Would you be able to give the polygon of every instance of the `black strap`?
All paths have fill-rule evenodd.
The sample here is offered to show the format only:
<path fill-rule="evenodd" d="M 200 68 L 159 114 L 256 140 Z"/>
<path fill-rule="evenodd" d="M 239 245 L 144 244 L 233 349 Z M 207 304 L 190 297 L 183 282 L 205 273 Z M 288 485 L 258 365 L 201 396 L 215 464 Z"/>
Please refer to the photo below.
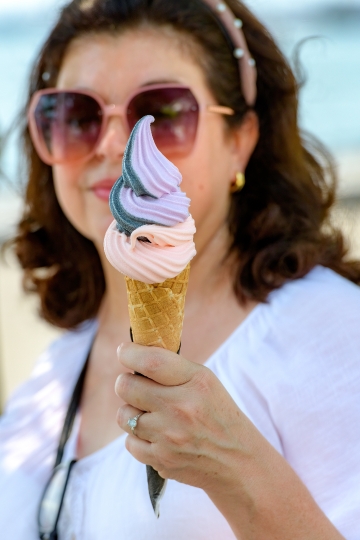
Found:
<path fill-rule="evenodd" d="M 89 361 L 90 354 L 93 346 L 91 345 L 89 352 L 74 389 L 65 418 L 62 431 L 59 442 L 54 468 L 59 465 L 62 461 L 65 446 L 70 436 L 76 415 L 80 402 L 85 378 Z M 133 341 L 133 335 L 131 327 L 130 330 L 131 341 Z M 177 354 L 180 354 L 181 343 L 179 349 Z M 136 373 L 138 375 L 142 374 Z"/>
<path fill-rule="evenodd" d="M 84 382 L 87 369 L 89 363 L 89 359 L 91 351 L 91 347 L 83 367 L 76 384 L 71 398 L 69 404 L 68 409 L 66 414 L 62 431 L 58 446 L 56 459 L 55 463 L 54 468 L 60 464 L 62 460 L 65 446 L 70 436 L 78 408 L 80 403 Z"/>
<path fill-rule="evenodd" d="M 62 461 L 65 446 L 70 436 L 78 408 L 80 403 L 85 377 L 89 361 L 92 345 L 91 345 L 90 349 L 73 391 L 65 418 L 59 442 L 55 463 L 53 469 L 53 474 L 55 469 Z M 40 538 L 43 540 L 58 540 L 57 529 L 57 525 L 65 493 L 65 489 L 64 489 L 54 529 L 50 534 L 46 533 L 40 533 Z M 45 493 L 48 487 L 49 482 L 45 488 L 44 493 L 39 506 L 39 513 Z M 69 478 L 71 467 L 76 461 L 75 459 L 70 464 L 68 475 Z M 51 477 L 49 481 L 51 483 Z"/>

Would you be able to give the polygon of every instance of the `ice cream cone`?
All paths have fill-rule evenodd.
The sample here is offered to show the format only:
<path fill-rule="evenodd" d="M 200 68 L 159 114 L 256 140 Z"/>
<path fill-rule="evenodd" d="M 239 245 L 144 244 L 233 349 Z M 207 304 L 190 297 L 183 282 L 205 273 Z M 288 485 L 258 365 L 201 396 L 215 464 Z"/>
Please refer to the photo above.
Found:
<path fill-rule="evenodd" d="M 179 352 L 183 325 L 185 301 L 190 271 L 190 262 L 179 275 L 160 284 L 147 284 L 125 276 L 127 290 L 132 339 L 136 343 L 141 345 L 162 347 L 173 352 Z M 151 466 L 147 465 L 147 475 L 150 499 L 156 516 L 159 517 L 159 506 L 166 487 L 166 481 Z"/>
<path fill-rule="evenodd" d="M 134 342 L 141 345 L 162 347 L 177 353 L 180 345 L 183 323 L 185 299 L 189 279 L 190 267 L 190 262 L 179 275 L 160 284 L 147 284 L 125 276 L 128 296 L 128 304 L 131 328 Z"/>

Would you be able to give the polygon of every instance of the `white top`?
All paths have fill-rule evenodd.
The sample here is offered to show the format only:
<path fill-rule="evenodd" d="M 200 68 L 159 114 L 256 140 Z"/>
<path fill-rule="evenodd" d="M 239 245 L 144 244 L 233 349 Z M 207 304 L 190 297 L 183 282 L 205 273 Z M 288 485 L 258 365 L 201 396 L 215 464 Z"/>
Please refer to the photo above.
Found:
<path fill-rule="evenodd" d="M 302 279 L 289 283 L 271 294 L 267 304 L 260 304 L 209 359 L 206 364 L 219 378 L 242 410 L 269 441 L 288 461 L 306 485 L 321 508 L 347 540 L 360 540 L 360 289 L 328 269 L 318 267 Z M 170 481 L 161 504 L 161 517 L 157 520 L 154 516 L 148 496 L 145 468 L 125 450 L 125 434 L 102 449 L 79 461 L 72 470 L 60 526 L 60 540 L 185 540 L 234 540 L 234 536 L 225 520 L 202 490 Z M 69 398 L 82 367 L 96 328 L 95 323 L 86 323 L 80 330 L 68 333 L 55 342 L 40 358 L 30 379 L 14 394 L 0 423 L 0 532 L 3 539 L 37 540 L 37 509 L 44 485 L 50 474 Z"/>

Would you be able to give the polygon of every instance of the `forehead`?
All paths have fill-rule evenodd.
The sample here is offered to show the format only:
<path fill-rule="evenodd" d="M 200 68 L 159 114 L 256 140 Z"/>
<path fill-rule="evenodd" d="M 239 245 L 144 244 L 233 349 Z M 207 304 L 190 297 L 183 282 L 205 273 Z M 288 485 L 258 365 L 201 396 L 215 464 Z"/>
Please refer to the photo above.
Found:
<path fill-rule="evenodd" d="M 174 82 L 191 86 L 198 93 L 203 94 L 208 92 L 203 71 L 194 58 L 194 49 L 197 45 L 184 42 L 186 38 L 173 32 L 150 29 L 139 29 L 125 32 L 119 35 L 102 34 L 88 35 L 74 40 L 70 45 L 63 60 L 56 86 L 61 89 L 70 88 L 86 88 L 100 93 L 107 102 L 118 102 L 125 98 L 127 94 L 143 85 L 162 82 Z"/>

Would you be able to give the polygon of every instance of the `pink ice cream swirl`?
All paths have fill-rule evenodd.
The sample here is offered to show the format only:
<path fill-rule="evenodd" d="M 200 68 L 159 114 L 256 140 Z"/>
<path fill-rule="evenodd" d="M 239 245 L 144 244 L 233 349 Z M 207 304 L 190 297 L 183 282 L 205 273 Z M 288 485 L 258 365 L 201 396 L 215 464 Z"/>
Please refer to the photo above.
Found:
<path fill-rule="evenodd" d="M 155 119 L 151 116 L 145 116 L 135 126 L 130 136 L 123 158 L 123 173 L 112 189 L 110 196 L 110 208 L 115 218 L 106 233 L 104 241 L 104 249 L 109 262 L 121 273 L 144 283 L 161 283 L 167 279 L 177 276 L 187 265 L 196 253 L 193 237 L 196 231 L 194 221 L 189 212 L 190 201 L 179 188 L 182 178 L 178 169 L 157 149 L 151 133 L 150 125 Z"/>

